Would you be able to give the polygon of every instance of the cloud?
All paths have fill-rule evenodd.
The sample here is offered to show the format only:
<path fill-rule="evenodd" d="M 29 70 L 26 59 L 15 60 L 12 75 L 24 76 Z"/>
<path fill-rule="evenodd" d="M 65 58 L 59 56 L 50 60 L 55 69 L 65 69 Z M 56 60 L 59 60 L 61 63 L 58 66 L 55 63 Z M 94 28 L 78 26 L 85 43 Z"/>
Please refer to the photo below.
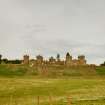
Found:
<path fill-rule="evenodd" d="M 105 49 L 105 20 L 104 22 L 105 16 L 105 1 L 103 0 L 90 0 L 92 1 L 86 0 L 38 0 L 4 0 L 0 2 L 0 53 L 5 57 L 7 57 L 11 59 L 14 58 L 22 58 L 23 53 L 28 53 L 33 57 L 34 57 L 39 53 L 40 53 L 46 57 L 52 56 L 50 55 L 56 56 L 56 53 L 60 53 L 62 57 L 65 57 L 65 53 L 68 51 L 76 58 L 79 54 L 83 54 L 87 56 L 86 57 L 89 63 L 96 63 L 98 64 L 104 61 L 105 57 L 105 53 L 104 55 Z"/>

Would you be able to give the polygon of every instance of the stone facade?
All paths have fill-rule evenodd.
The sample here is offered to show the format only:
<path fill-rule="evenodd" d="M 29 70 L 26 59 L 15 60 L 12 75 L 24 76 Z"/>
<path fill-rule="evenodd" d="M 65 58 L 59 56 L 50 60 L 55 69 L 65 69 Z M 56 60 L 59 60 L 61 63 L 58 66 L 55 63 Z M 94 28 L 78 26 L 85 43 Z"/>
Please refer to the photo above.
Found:
<path fill-rule="evenodd" d="M 78 59 L 73 59 L 71 55 L 70 55 L 68 51 L 65 58 L 65 60 L 61 60 L 60 57 L 60 55 L 57 55 L 56 60 L 55 58 L 51 56 L 49 59 L 50 60 L 44 60 L 43 56 L 39 55 L 35 57 L 37 58 L 35 60 L 31 60 L 29 61 L 29 57 L 30 56 L 26 55 L 24 57 L 23 63 L 25 64 L 29 64 L 29 62 L 34 63 L 32 64 L 35 65 L 40 65 L 44 64 L 42 65 L 46 64 L 44 65 L 49 64 L 62 65 L 73 66 L 84 65 L 88 65 L 86 63 L 85 56 L 84 55 L 80 55 L 79 54 Z"/>
<path fill-rule="evenodd" d="M 37 56 L 36 57 L 36 63 L 39 64 L 43 64 L 43 56 L 39 55 Z"/>
<path fill-rule="evenodd" d="M 75 65 L 86 65 L 86 63 L 85 56 L 83 55 L 78 56 L 78 59 L 72 59 L 72 57 L 68 52 L 66 55 L 66 65 L 72 65 L 70 66 Z"/>
<path fill-rule="evenodd" d="M 66 65 L 72 65 L 72 56 L 68 53 L 70 52 L 67 52 L 66 57 L 66 62 L 65 60 Z"/>
<path fill-rule="evenodd" d="M 86 65 L 86 63 L 85 56 L 83 55 L 79 56 L 78 57 L 78 61 L 80 65 Z"/>
<path fill-rule="evenodd" d="M 29 64 L 29 55 L 24 55 L 23 58 L 23 64 Z"/>

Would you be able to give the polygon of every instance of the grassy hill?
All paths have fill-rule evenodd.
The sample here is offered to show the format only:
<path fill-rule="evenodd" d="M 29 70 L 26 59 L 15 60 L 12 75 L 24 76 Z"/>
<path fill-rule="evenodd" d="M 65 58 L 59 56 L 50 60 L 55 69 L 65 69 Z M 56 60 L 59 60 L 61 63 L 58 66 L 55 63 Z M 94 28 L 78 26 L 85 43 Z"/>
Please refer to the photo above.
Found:
<path fill-rule="evenodd" d="M 102 67 L 96 67 L 96 71 L 98 75 L 103 76 L 105 75 L 105 66 L 100 66 Z"/>

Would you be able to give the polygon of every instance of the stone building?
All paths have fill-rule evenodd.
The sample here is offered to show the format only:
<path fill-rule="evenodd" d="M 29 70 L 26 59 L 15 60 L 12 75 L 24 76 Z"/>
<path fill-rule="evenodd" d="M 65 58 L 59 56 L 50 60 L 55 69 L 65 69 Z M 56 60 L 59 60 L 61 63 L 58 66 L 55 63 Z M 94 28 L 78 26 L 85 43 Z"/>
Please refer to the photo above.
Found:
<path fill-rule="evenodd" d="M 65 61 L 66 65 L 72 65 L 72 57 L 69 53 L 68 51 L 66 55 L 66 60 Z"/>
<path fill-rule="evenodd" d="M 37 56 L 36 57 L 36 63 L 39 64 L 43 64 L 43 56 L 39 55 Z"/>
<path fill-rule="evenodd" d="M 78 59 L 72 59 L 72 56 L 68 53 L 67 52 L 66 57 L 65 64 L 70 66 L 77 65 L 86 65 L 86 63 L 85 56 L 83 55 L 78 56 Z"/>
<path fill-rule="evenodd" d="M 24 64 L 29 64 L 30 61 L 30 64 L 38 66 L 36 65 L 42 65 L 43 64 L 47 65 L 48 64 L 61 65 L 74 66 L 82 65 L 86 65 L 86 63 L 85 56 L 83 55 L 79 55 L 77 59 L 73 59 L 69 52 L 67 52 L 65 60 L 61 61 L 63 60 L 60 60 L 60 55 L 57 55 L 57 56 L 56 60 L 55 58 L 51 56 L 48 61 L 43 59 L 43 56 L 39 55 L 35 57 L 37 58 L 34 60 L 30 60 L 29 62 L 29 56 L 28 55 L 24 55 L 23 65 Z"/>
<path fill-rule="evenodd" d="M 23 58 L 23 64 L 29 64 L 29 55 L 24 55 Z"/>
<path fill-rule="evenodd" d="M 80 55 L 79 57 L 78 55 L 78 59 L 79 65 L 86 65 L 86 64 L 85 56 L 84 55 Z"/>

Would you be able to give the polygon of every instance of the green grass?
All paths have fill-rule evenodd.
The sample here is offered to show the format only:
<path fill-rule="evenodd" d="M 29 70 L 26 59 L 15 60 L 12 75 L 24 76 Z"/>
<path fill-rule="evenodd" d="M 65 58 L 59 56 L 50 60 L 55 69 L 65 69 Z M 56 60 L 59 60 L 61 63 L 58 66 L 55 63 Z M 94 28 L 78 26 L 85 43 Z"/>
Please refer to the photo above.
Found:
<path fill-rule="evenodd" d="M 38 69 L 34 68 L 33 69 L 28 66 L 21 65 L 9 64 L 4 65 L 6 64 L 2 65 L 0 65 L 0 76 L 11 77 L 21 76 L 28 75 L 37 75 L 37 70 Z"/>
<path fill-rule="evenodd" d="M 102 67 L 98 67 L 96 68 L 97 74 L 102 75 L 100 76 L 105 75 L 105 67 L 104 66 Z"/>
<path fill-rule="evenodd" d="M 10 76 L 20 76 L 25 74 L 27 70 L 26 68 L 20 66 L 12 65 L 0 65 L 0 76 L 7 76 L 5 77 Z"/>
<path fill-rule="evenodd" d="M 32 77 L 32 78 L 25 77 L 17 78 L 7 78 L 1 77 L 0 80 L 0 105 L 7 105 L 5 104 L 14 105 L 18 105 L 15 103 L 18 103 L 20 105 L 36 105 L 37 101 L 37 96 L 40 96 L 41 104 L 44 105 L 50 105 L 48 104 L 49 100 L 49 96 L 52 96 L 52 98 L 54 105 L 67 105 L 67 96 L 70 96 L 72 99 L 72 105 L 104 105 L 105 101 L 105 79 L 98 78 L 94 78 L 96 77 L 90 79 L 82 78 L 83 77 L 79 78 L 57 79 L 48 79 L 46 78 L 40 79 Z"/>

